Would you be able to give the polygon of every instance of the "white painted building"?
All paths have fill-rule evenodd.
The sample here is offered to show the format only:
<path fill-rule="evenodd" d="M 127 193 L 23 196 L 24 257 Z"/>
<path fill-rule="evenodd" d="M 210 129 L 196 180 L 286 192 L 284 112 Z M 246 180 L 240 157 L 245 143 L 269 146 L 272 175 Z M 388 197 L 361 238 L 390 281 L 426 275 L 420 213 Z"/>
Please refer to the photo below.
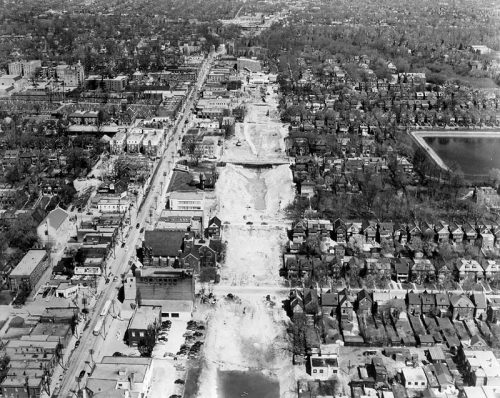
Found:
<path fill-rule="evenodd" d="M 122 213 L 126 212 L 129 207 L 130 203 L 129 198 L 122 194 L 122 196 L 110 197 L 109 196 L 101 198 L 97 203 L 97 207 L 100 213 Z"/>
<path fill-rule="evenodd" d="M 204 191 L 190 191 L 186 192 L 180 191 L 173 191 L 169 197 L 170 209 L 175 210 L 204 210 Z"/>

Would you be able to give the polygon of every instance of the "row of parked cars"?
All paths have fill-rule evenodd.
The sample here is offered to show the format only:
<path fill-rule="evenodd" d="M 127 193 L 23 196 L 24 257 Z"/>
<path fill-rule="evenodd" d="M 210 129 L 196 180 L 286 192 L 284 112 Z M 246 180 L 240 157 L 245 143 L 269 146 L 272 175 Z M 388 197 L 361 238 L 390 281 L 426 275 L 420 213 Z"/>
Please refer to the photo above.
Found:
<path fill-rule="evenodd" d="M 199 354 L 203 342 L 201 341 L 204 337 L 205 326 L 199 322 L 191 320 L 187 324 L 187 329 L 183 336 L 185 338 L 185 342 L 177 353 L 178 356 L 182 356 L 187 355 L 191 359 L 197 358 Z"/>
<path fill-rule="evenodd" d="M 167 335 L 168 337 L 168 333 L 170 330 L 172 323 L 170 320 L 165 320 L 167 321 L 162 321 L 160 330 L 158 334 L 158 341 L 161 342 L 167 342 L 168 340 Z"/>

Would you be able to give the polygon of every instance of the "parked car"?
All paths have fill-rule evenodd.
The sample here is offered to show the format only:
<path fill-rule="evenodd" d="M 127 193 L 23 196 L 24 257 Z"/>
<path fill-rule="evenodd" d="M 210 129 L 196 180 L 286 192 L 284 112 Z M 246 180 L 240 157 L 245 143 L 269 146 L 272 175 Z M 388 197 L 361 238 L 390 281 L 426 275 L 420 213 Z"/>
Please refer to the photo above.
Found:
<path fill-rule="evenodd" d="M 136 229 L 139 229 L 140 225 L 140 223 L 137 223 L 136 225 Z"/>
<path fill-rule="evenodd" d="M 140 233 L 143 233 L 144 231 L 144 227 L 140 229 Z"/>
<path fill-rule="evenodd" d="M 81 341 L 79 340 L 78 339 L 75 343 L 75 348 L 77 348 L 80 344 Z"/>
<path fill-rule="evenodd" d="M 181 379 L 176 379 L 174 383 L 177 384 L 185 384 L 185 381 Z"/>
<path fill-rule="evenodd" d="M 86 372 L 84 371 L 86 370 L 82 370 L 79 374 L 78 378 L 81 379 L 84 377 Z"/>

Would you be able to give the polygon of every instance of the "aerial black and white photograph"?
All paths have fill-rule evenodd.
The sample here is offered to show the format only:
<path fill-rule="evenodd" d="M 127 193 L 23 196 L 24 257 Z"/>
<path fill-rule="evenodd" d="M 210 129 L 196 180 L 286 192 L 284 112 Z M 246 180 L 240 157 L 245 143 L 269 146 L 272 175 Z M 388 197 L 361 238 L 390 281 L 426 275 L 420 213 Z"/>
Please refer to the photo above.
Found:
<path fill-rule="evenodd" d="M 0 398 L 500 398 L 500 0 L 0 0 Z"/>

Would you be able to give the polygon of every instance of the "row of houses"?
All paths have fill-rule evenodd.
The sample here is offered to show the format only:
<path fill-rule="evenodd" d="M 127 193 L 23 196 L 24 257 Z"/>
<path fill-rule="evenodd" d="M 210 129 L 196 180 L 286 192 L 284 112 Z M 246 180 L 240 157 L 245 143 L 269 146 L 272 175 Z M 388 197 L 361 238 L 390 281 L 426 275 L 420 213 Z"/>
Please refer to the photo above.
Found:
<path fill-rule="evenodd" d="M 371 292 L 363 288 L 354 295 L 345 290 L 339 292 L 330 290 L 325 292 L 312 289 L 293 289 L 290 294 L 290 308 L 292 314 L 303 313 L 309 313 L 316 316 L 325 315 L 331 316 L 341 319 L 353 320 L 354 314 L 371 314 L 379 312 L 385 307 L 399 308 L 401 312 L 405 311 L 410 315 L 417 316 L 424 315 L 429 316 L 448 317 L 459 320 L 474 319 L 486 320 L 494 324 L 500 321 L 499 315 L 500 301 L 497 296 L 488 296 L 481 292 L 475 292 L 470 295 L 443 292 L 433 293 L 425 291 L 421 293 L 412 291 L 408 292 L 401 290 L 375 291 Z"/>
<path fill-rule="evenodd" d="M 20 398 L 37 397 L 49 392 L 51 376 L 55 369 L 67 356 L 67 351 L 73 336 L 73 331 L 78 312 L 76 308 L 47 308 L 41 316 L 34 317 L 25 323 L 21 324 L 17 322 L 15 326 L 11 326 L 4 332 L 0 338 L 4 344 L 5 354 L 9 359 L 6 369 L 6 376 L 0 384 L 0 389 L 4 397 L 12 398 L 13 397 Z"/>
<path fill-rule="evenodd" d="M 411 244 L 413 239 L 432 241 L 438 243 L 464 243 L 472 245 L 477 244 L 484 249 L 491 249 L 500 242 L 500 225 L 494 222 L 480 222 L 475 223 L 469 222 L 462 223 L 443 221 L 441 220 L 435 223 L 430 223 L 425 221 L 406 223 L 380 222 L 368 220 L 349 220 L 337 219 L 333 221 L 327 220 L 310 220 L 300 221 L 293 226 L 292 237 L 292 242 L 302 243 L 309 234 L 309 225 L 321 224 L 321 236 L 331 238 L 339 243 L 346 243 L 351 236 L 362 235 L 366 242 L 375 242 L 390 241 L 402 244 Z M 311 234 L 316 234 L 314 227 Z"/>
<path fill-rule="evenodd" d="M 110 148 L 110 152 L 114 154 L 120 154 L 126 151 L 128 153 L 142 153 L 148 156 L 156 156 L 162 153 L 167 135 L 167 131 L 163 129 L 145 128 L 133 128 L 125 131 L 123 130 L 117 132 L 109 141 Z"/>

